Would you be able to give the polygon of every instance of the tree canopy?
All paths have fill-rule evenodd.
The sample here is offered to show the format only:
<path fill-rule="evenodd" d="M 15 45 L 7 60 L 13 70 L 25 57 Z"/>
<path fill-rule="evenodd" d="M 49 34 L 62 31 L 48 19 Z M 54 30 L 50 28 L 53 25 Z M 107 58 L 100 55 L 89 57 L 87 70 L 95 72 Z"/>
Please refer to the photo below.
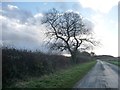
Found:
<path fill-rule="evenodd" d="M 88 26 L 84 23 L 83 19 L 84 19 L 79 13 L 71 11 L 67 11 L 62 13 L 53 8 L 54 9 L 49 10 L 48 12 L 44 13 L 42 21 L 42 23 L 46 25 L 47 31 L 46 35 L 48 36 L 50 40 L 49 41 L 51 48 L 57 50 L 63 51 L 65 50 L 69 51 L 70 55 L 71 53 L 72 61 L 75 62 L 75 60 L 76 54 L 78 49 L 83 48 L 87 49 L 88 48 L 92 45 L 95 45 L 96 43 L 93 37 L 92 36 L 92 32 L 91 28 L 87 27 Z M 86 43 L 87 41 L 87 45 Z"/>

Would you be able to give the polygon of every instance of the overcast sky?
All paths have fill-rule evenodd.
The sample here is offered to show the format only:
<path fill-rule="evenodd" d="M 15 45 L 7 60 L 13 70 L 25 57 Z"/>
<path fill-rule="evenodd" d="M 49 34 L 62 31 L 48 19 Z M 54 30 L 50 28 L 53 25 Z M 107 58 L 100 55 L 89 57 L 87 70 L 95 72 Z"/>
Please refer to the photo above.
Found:
<path fill-rule="evenodd" d="M 42 14 L 52 8 L 55 8 L 61 11 L 66 11 L 71 10 L 79 12 L 83 17 L 91 21 L 94 25 L 93 31 L 94 31 L 96 39 L 100 40 L 100 41 L 102 45 L 101 46 L 96 48 L 93 50 L 92 51 L 99 55 L 104 54 L 116 56 L 118 56 L 118 0 L 78 0 L 78 2 L 18 2 L 8 2 L 10 3 L 5 2 L 1 4 L 0 5 L 0 20 L 2 20 L 2 30 L 2 37 L 0 41 L 2 41 L 3 45 L 7 45 L 16 47 L 17 48 L 29 49 L 32 50 L 39 49 L 43 51 L 47 51 L 47 49 L 44 45 L 45 36 L 44 33 L 45 27 L 41 25 L 40 20 L 42 16 Z"/>

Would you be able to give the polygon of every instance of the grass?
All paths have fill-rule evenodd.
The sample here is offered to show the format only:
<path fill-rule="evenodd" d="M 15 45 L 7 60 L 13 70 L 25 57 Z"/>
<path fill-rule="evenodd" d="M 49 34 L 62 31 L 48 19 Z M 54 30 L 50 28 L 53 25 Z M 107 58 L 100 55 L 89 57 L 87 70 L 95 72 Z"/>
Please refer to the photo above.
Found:
<path fill-rule="evenodd" d="M 118 61 L 110 61 L 108 62 L 116 65 L 120 67 L 120 62 Z"/>
<path fill-rule="evenodd" d="M 16 88 L 70 88 L 74 86 L 76 82 L 83 78 L 84 75 L 88 73 L 87 72 L 96 64 L 96 61 L 93 61 L 89 62 L 73 66 L 68 69 L 64 70 L 62 70 L 53 74 L 47 75 L 42 76 L 44 77 L 36 78 L 32 78 L 26 81 L 15 82 L 17 83 L 13 85 L 10 87 L 13 88 L 13 87 Z"/>

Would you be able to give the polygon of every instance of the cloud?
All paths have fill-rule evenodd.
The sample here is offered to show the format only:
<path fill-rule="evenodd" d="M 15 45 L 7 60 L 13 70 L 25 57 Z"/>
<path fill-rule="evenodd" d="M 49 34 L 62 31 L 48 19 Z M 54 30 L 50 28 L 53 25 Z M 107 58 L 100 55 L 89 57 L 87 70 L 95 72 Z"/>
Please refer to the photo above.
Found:
<path fill-rule="evenodd" d="M 4 10 L 6 13 L 2 15 L 0 15 L 0 20 L 2 21 L 2 25 L 1 23 L 0 25 L 2 28 L 2 39 L 1 37 L 4 46 L 10 46 L 15 47 L 20 49 L 24 49 L 35 50 L 35 49 L 44 51 L 45 53 L 47 50 L 44 44 L 44 42 L 45 34 L 44 36 L 45 28 L 44 26 L 40 24 L 40 20 L 39 21 L 38 18 L 39 16 L 39 20 L 41 17 L 42 14 L 33 15 L 29 16 L 30 15 L 26 14 L 27 11 L 22 10 L 17 7 L 12 5 L 8 5 L 10 9 L 11 7 L 12 9 L 13 10 L 9 9 L 11 10 L 5 10 L 4 8 Z M 27 17 L 26 19 L 25 17 L 26 17 Z M 24 17 L 25 19 L 24 21 Z M 17 16 L 14 16 L 15 15 Z"/>
<path fill-rule="evenodd" d="M 105 16 L 101 14 L 95 14 L 97 15 L 93 15 L 91 18 L 95 23 L 94 31 L 95 33 L 96 39 L 99 39 L 101 43 L 102 44 L 100 48 L 96 48 L 95 51 L 97 55 L 101 54 L 105 53 L 103 54 L 118 56 L 118 27 L 117 23 L 114 19 L 110 18 L 107 17 L 109 16 Z"/>
<path fill-rule="evenodd" d="M 11 19 L 18 20 L 19 20 L 19 22 L 24 24 L 25 23 L 26 23 L 29 18 L 33 18 L 33 16 L 31 12 L 19 9 L 17 6 L 9 5 L 6 6 L 8 7 L 3 7 L 2 10 L 3 11 L 2 15 L 7 17 Z"/>
<path fill-rule="evenodd" d="M 91 8 L 96 11 L 103 13 L 108 13 L 113 6 L 117 5 L 119 0 L 79 0 L 80 4 L 85 8 Z"/>
<path fill-rule="evenodd" d="M 33 16 L 36 18 L 43 17 L 43 14 L 39 13 Z"/>
<path fill-rule="evenodd" d="M 92 0 L 92 1 L 87 0 L 83 0 L 85 1 L 80 0 L 80 4 L 85 8 L 90 8 L 94 10 L 95 12 L 96 13 L 89 14 L 89 18 L 94 24 L 94 28 L 93 28 L 94 30 L 95 38 L 100 41 L 102 45 L 99 46 L 101 47 L 97 47 L 94 49 L 95 53 L 99 55 L 104 54 L 118 56 L 118 11 L 117 0 L 115 0 L 112 2 L 111 2 L 112 0 L 109 0 L 109 2 L 108 4 L 108 0 L 103 0 L 105 1 L 99 0 L 101 1 L 95 0 L 96 1 Z M 91 3 L 88 3 L 89 2 Z"/>
<path fill-rule="evenodd" d="M 84 18 L 83 21 L 86 26 L 86 28 L 90 29 L 88 30 L 93 30 L 94 26 L 94 22 L 87 18 Z"/>
<path fill-rule="evenodd" d="M 9 5 L 8 4 L 8 9 L 12 10 L 19 9 L 17 6 Z"/>

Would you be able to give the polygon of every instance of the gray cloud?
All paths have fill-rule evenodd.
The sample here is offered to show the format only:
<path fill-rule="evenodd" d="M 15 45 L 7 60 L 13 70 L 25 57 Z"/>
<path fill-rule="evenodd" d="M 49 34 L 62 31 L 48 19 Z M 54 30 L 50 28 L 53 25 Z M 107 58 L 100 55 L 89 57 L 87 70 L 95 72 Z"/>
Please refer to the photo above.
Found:
<path fill-rule="evenodd" d="M 10 9 L 7 7 L 3 9 L 4 13 L 1 15 L 0 16 L 0 20 L 2 20 L 2 24 L 0 24 L 2 28 L 2 38 L 3 46 L 10 46 L 15 47 L 21 49 L 21 48 L 33 50 L 38 49 L 36 50 L 40 49 L 39 50 L 47 51 L 47 49 L 45 45 L 44 44 L 44 39 L 45 37 L 44 33 L 45 31 L 45 27 L 40 24 L 40 20 L 38 20 L 42 17 L 41 16 L 37 16 L 37 17 L 34 16 L 29 12 L 22 10 L 21 10 L 17 7 L 15 6 L 11 6 L 11 9 Z"/>
<path fill-rule="evenodd" d="M 27 23 L 31 24 L 35 24 L 36 22 L 36 20 L 33 14 L 29 11 L 19 9 L 17 6 L 9 5 L 7 7 L 3 7 L 2 9 L 3 11 L 2 15 L 7 17 L 11 19 L 15 19 L 19 21 L 19 23 L 23 24 Z"/>

